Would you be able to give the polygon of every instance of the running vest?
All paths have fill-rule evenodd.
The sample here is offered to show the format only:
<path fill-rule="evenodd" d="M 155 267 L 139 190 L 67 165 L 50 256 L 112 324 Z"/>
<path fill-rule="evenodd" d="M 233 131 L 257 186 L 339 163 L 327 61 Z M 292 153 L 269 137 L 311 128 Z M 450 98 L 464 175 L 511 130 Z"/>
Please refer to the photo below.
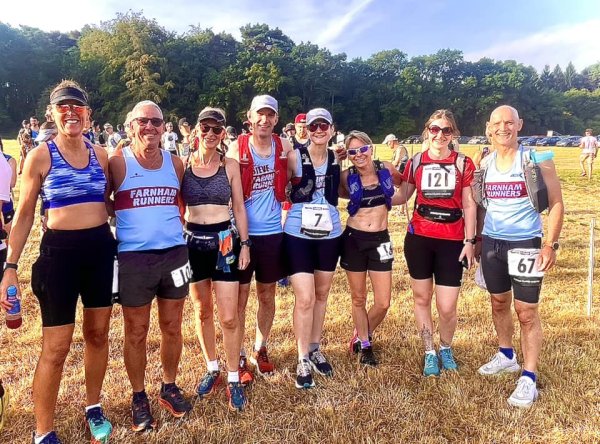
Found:
<path fill-rule="evenodd" d="M 493 152 L 488 158 L 486 172 L 483 183 L 487 204 L 487 210 L 484 221 L 483 234 L 496 239 L 515 241 L 524 240 L 542 236 L 542 222 L 540 216 L 531 203 L 526 184 L 522 160 L 517 155 L 510 170 L 503 173 L 496 168 L 496 161 L 497 153 Z"/>
<path fill-rule="evenodd" d="M 250 135 L 238 135 L 239 160 L 241 172 L 241 178 L 244 197 L 245 200 L 249 199 L 252 192 L 255 179 L 254 168 L 254 162 L 253 157 L 250 151 L 249 142 Z M 275 144 L 275 160 L 274 164 L 275 176 L 273 181 L 276 200 L 283 203 L 286 199 L 285 189 L 287 184 L 287 157 L 282 157 L 283 149 L 283 145 L 279 136 L 273 134 L 272 137 Z"/>
<path fill-rule="evenodd" d="M 316 175 L 314 167 L 307 148 L 299 148 L 297 151 L 301 161 L 302 177 L 293 177 L 291 181 L 291 190 L 290 199 L 292 203 L 299 203 L 312 202 L 313 196 L 316 189 Z M 327 166 L 325 174 L 324 193 L 325 198 L 334 208 L 338 203 L 338 188 L 340 181 L 340 165 L 335 163 L 335 155 L 332 150 L 327 150 Z"/>
<path fill-rule="evenodd" d="M 125 164 L 125 177 L 115 194 L 116 232 L 119 252 L 132 251 L 159 250 L 185 244 L 183 237 L 183 229 L 177 202 L 177 195 L 180 189 L 179 179 L 176 173 L 170 153 L 161 150 L 162 159 L 162 166 L 156 170 L 149 170 L 142 167 L 135 157 L 130 147 L 125 147 L 122 151 Z"/>
<path fill-rule="evenodd" d="M 182 198 L 185 204 L 189 206 L 194 206 L 210 204 L 228 206 L 231 198 L 231 188 L 224 164 L 221 164 L 215 174 L 209 177 L 200 177 L 194 174 L 191 165 L 186 169 L 183 178 L 181 189 Z"/>
<path fill-rule="evenodd" d="M 304 143 L 301 143 L 297 140 L 295 136 L 293 136 L 289 139 L 294 149 L 304 148 L 308 148 L 311 142 L 310 139 L 306 139 L 308 140 Z"/>
<path fill-rule="evenodd" d="M 79 169 L 72 167 L 63 157 L 54 141 L 49 141 L 47 144 L 51 159 L 50 169 L 41 187 L 41 195 L 44 208 L 49 209 L 59 208 L 72 205 L 86 203 L 105 203 L 106 177 L 93 148 L 88 142 L 84 141 L 89 153 L 89 162 L 86 167 Z"/>
<path fill-rule="evenodd" d="M 378 159 L 373 162 L 379 181 L 378 189 L 383 193 L 384 198 L 384 202 L 380 203 L 376 196 L 371 196 L 376 200 L 375 204 L 363 204 L 364 189 L 359 175 L 357 169 L 353 166 L 350 168 L 347 181 L 350 197 L 347 209 L 350 216 L 354 216 L 361 207 L 371 207 L 385 204 L 389 211 L 392 205 L 391 203 L 394 192 L 394 188 L 390 172 Z"/>

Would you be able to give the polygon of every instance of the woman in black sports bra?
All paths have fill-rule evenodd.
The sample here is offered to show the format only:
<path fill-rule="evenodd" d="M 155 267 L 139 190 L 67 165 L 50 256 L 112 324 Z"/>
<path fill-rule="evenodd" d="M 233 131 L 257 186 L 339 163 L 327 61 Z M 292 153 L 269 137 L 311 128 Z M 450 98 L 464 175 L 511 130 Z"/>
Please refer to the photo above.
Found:
<path fill-rule="evenodd" d="M 197 395 L 202 398 L 214 392 L 223 382 L 216 355 L 216 340 L 213 315 L 212 290 L 214 286 L 218 315 L 222 330 L 228 375 L 227 393 L 230 409 L 242 410 L 246 403 L 244 391 L 239 381 L 238 362 L 240 351 L 240 325 L 238 315 L 238 298 L 239 282 L 238 271 L 246 268 L 250 261 L 247 221 L 242 191 L 240 171 L 237 161 L 223 157 L 219 150 L 225 136 L 225 113 L 220 109 L 207 107 L 200 112 L 195 130 L 197 147 L 187 158 L 181 193 L 187 208 L 185 234 L 188 244 L 192 275 L 190 291 L 195 311 L 196 329 L 207 365 L 207 372 L 197 387 Z M 237 233 L 230 220 L 230 201 L 237 228 Z"/>

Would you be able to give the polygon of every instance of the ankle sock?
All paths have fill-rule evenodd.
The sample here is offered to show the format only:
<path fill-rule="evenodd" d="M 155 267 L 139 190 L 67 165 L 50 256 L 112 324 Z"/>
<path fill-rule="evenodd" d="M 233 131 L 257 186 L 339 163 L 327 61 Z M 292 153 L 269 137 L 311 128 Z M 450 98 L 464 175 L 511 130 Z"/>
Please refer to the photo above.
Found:
<path fill-rule="evenodd" d="M 219 371 L 219 369 L 218 360 L 207 361 L 207 370 L 210 372 L 214 372 Z"/>
<path fill-rule="evenodd" d="M 318 343 L 310 343 L 309 346 L 309 352 L 313 352 L 319 349 L 320 344 Z"/>
<path fill-rule="evenodd" d="M 522 372 L 521 376 L 525 376 L 530 378 L 535 384 L 536 382 L 536 376 L 535 372 L 533 372 L 523 369 Z"/>
<path fill-rule="evenodd" d="M 368 347 L 371 347 L 371 342 L 368 340 L 361 340 L 360 342 L 361 346 L 361 349 L 364 349 Z"/>
<path fill-rule="evenodd" d="M 434 350 L 428 350 L 424 353 L 427 355 L 427 354 L 431 355 L 436 356 L 436 351 Z"/>
<path fill-rule="evenodd" d="M 501 347 L 499 347 L 499 351 L 507 357 L 507 358 L 512 360 L 514 357 L 514 351 L 512 347 L 507 348 Z"/>
<path fill-rule="evenodd" d="M 229 383 L 235 383 L 239 382 L 239 372 L 237 371 L 228 371 L 227 374 L 227 379 Z"/>
<path fill-rule="evenodd" d="M 240 357 L 246 357 L 246 352 L 244 347 L 243 346 L 240 350 Z"/>
<path fill-rule="evenodd" d="M 44 434 L 40 436 L 39 436 L 36 434 L 34 438 L 34 443 L 36 444 L 40 444 L 46 436 L 50 434 L 52 432 L 48 432 Z"/>
<path fill-rule="evenodd" d="M 444 350 L 451 349 L 451 346 L 440 345 L 440 350 Z"/>
<path fill-rule="evenodd" d="M 87 406 L 85 407 L 85 411 L 86 413 L 90 410 L 97 407 L 99 408 L 101 407 L 101 403 L 98 403 L 93 405 Z"/>

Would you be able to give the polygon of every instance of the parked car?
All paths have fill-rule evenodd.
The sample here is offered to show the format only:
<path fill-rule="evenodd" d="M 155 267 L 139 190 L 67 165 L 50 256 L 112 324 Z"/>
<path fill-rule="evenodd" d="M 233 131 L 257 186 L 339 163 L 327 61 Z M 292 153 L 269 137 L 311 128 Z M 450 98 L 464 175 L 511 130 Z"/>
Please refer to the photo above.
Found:
<path fill-rule="evenodd" d="M 520 136 L 516 138 L 518 139 L 517 140 L 519 144 L 523 144 L 523 143 L 525 140 L 530 138 L 530 136 Z"/>
<path fill-rule="evenodd" d="M 557 136 L 553 136 L 551 137 L 547 137 L 537 141 L 536 144 L 538 146 L 556 146 L 556 143 L 560 141 L 562 137 Z"/>
<path fill-rule="evenodd" d="M 422 143 L 423 140 L 422 139 L 421 135 L 411 135 L 402 141 L 402 143 L 409 144 L 415 144 Z"/>
<path fill-rule="evenodd" d="M 471 136 L 461 136 L 458 138 L 458 142 L 461 144 L 467 144 L 471 138 Z"/>
<path fill-rule="evenodd" d="M 471 144 L 484 144 L 488 143 L 487 137 L 483 136 L 474 136 L 466 143 Z"/>
<path fill-rule="evenodd" d="M 540 140 L 546 138 L 542 136 L 533 136 L 523 141 L 522 145 L 523 144 L 525 146 L 536 146 L 537 142 Z"/>
<path fill-rule="evenodd" d="M 561 147 L 571 147 L 578 146 L 580 142 L 581 137 L 579 136 L 570 136 L 562 138 L 558 143 L 557 141 L 556 146 Z"/>

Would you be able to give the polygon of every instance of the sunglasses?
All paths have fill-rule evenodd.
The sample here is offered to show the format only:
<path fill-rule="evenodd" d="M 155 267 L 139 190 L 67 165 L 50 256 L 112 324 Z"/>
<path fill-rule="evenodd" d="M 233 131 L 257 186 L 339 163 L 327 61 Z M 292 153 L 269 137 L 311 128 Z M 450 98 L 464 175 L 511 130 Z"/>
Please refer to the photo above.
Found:
<path fill-rule="evenodd" d="M 326 122 L 320 122 L 316 123 L 312 123 L 307 126 L 308 130 L 311 132 L 315 132 L 319 129 L 322 131 L 326 131 L 330 128 L 330 124 Z"/>
<path fill-rule="evenodd" d="M 140 126 L 147 126 L 148 122 L 150 122 L 152 126 L 156 127 L 160 127 L 163 123 L 163 119 L 159 118 L 138 117 L 138 118 L 131 119 L 137 121 Z"/>
<path fill-rule="evenodd" d="M 453 134 L 453 129 L 450 127 L 446 127 L 442 128 L 438 126 L 434 125 L 428 128 L 429 132 L 433 135 L 435 136 L 436 135 L 441 131 L 444 136 L 448 136 Z"/>
<path fill-rule="evenodd" d="M 215 135 L 219 135 L 223 132 L 224 128 L 223 126 L 212 126 L 201 124 L 200 125 L 200 130 L 203 134 L 207 134 L 212 130 Z"/>
<path fill-rule="evenodd" d="M 369 150 L 371 146 L 369 145 L 365 145 L 355 149 L 347 149 L 347 154 L 350 156 L 354 156 L 360 153 L 360 154 L 364 154 L 365 153 Z"/>
<path fill-rule="evenodd" d="M 87 106 L 78 105 L 70 104 L 56 104 L 55 103 L 54 108 L 57 112 L 61 114 L 65 114 L 70 111 L 79 114 L 81 114 L 85 112 L 87 108 Z M 38 123 L 36 122 L 31 122 L 34 123 Z"/>

